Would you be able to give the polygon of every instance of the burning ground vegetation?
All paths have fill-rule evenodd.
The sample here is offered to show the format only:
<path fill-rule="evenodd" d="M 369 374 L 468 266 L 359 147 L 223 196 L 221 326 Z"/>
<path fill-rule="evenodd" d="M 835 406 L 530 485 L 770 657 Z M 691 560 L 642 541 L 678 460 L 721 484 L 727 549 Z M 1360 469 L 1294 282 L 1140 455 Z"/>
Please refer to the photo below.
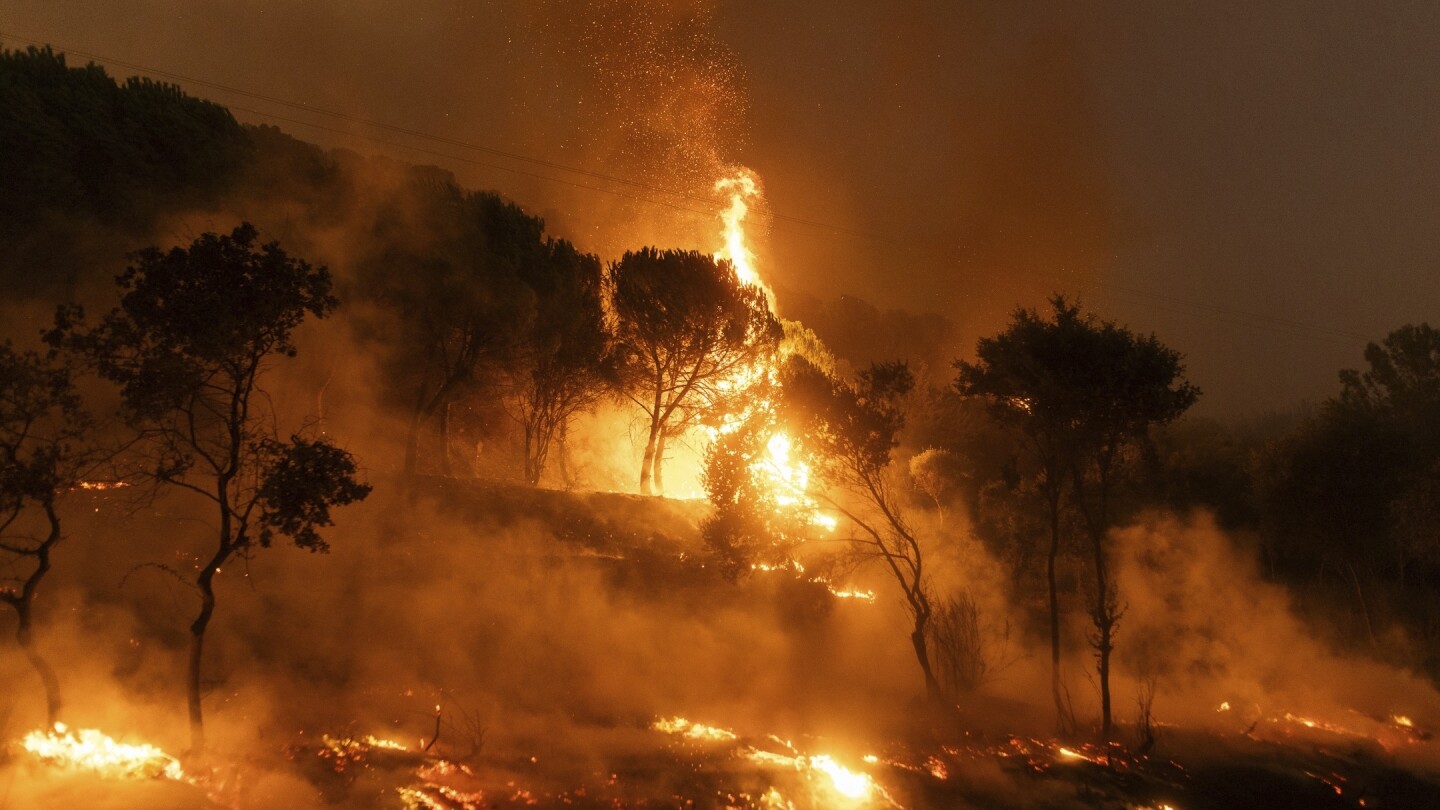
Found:
<path fill-rule="evenodd" d="M 184 648 L 165 627 L 175 612 L 158 571 L 155 582 L 105 597 L 103 584 L 155 549 L 106 546 L 106 528 L 126 533 L 172 520 L 163 501 L 138 514 L 109 491 L 87 494 L 90 521 L 82 525 L 103 565 L 57 584 L 68 616 L 49 630 L 76 666 L 67 674 L 70 725 L 35 729 L 33 710 L 11 694 L 0 778 L 0 807 L 386 808 L 589 807 L 814 808 L 1091 807 L 1101 808 L 1428 807 L 1440 796 L 1434 706 L 1396 695 L 1415 715 L 1259 703 L 1235 697 L 1181 710 L 1190 697 L 1161 690 L 1145 726 L 1123 722 L 1106 745 L 1089 730 L 1056 736 L 1028 654 L 948 711 L 918 702 L 895 622 L 904 612 L 880 579 L 810 561 L 754 572 L 735 584 L 706 565 L 698 538 L 699 504 L 438 482 L 404 501 L 366 505 L 337 529 L 352 542 L 328 562 L 335 585 L 320 587 L 304 556 L 277 564 L 257 557 L 245 574 L 227 582 L 235 623 L 218 641 L 210 749 L 193 757 L 175 727 L 177 694 L 162 683 Z M 282 601 L 305 617 L 287 627 L 272 621 Z M 6 657 L 4 673 L 10 683 L 24 683 L 22 663 Z M 120 623 L 133 635 L 117 642 L 105 628 Z"/>

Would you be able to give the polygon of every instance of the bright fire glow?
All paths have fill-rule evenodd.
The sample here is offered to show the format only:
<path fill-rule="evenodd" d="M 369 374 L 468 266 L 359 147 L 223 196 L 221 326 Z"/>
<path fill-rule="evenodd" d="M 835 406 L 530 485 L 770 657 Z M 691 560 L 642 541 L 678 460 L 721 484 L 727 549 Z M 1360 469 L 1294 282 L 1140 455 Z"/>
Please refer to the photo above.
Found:
<path fill-rule="evenodd" d="M 94 772 L 103 776 L 113 778 L 145 779 L 162 778 L 182 780 L 186 777 L 178 761 L 158 747 L 146 744 L 128 744 L 119 742 L 98 730 L 90 729 L 70 730 L 64 723 L 57 723 L 51 731 L 33 731 L 22 739 L 22 748 L 43 762 L 56 767 Z"/>
<path fill-rule="evenodd" d="M 755 175 L 747 169 L 741 168 L 734 175 L 717 180 L 714 191 L 729 196 L 729 205 L 719 215 L 724 224 L 723 247 L 715 254 L 717 258 L 729 261 L 733 265 L 740 282 L 749 285 L 763 285 L 755 268 L 755 255 L 747 244 L 744 223 L 749 211 L 751 199 L 758 195 L 759 190 Z"/>
<path fill-rule="evenodd" d="M 692 722 L 679 716 L 668 719 L 662 718 L 655 721 L 651 727 L 655 730 L 669 734 L 682 735 L 689 739 L 695 740 L 718 741 L 729 741 L 738 738 L 735 733 L 725 729 Z"/>
<path fill-rule="evenodd" d="M 756 174 L 740 166 L 733 174 L 717 180 L 713 190 L 728 197 L 729 205 L 718 213 L 723 226 L 721 248 L 713 255 L 732 264 L 738 280 L 743 284 L 756 286 L 765 292 L 768 303 L 773 307 L 773 295 L 758 273 L 755 254 L 750 246 L 745 225 L 751 206 L 761 196 Z M 751 471 L 756 480 L 765 482 L 777 506 L 807 513 L 809 524 L 832 532 L 838 524 L 834 517 L 819 513 L 814 499 L 808 495 L 810 468 L 794 458 L 794 444 L 791 437 L 778 431 L 767 439 L 765 453 L 751 464 Z M 722 383 L 721 389 L 742 390 L 761 380 L 775 381 L 778 366 L 772 363 L 739 371 L 732 380 Z M 711 438 L 738 429 L 743 420 L 736 414 L 711 433 Z"/>
<path fill-rule="evenodd" d="M 848 770 L 836 762 L 828 754 L 809 758 L 810 766 L 828 775 L 836 791 L 847 798 L 860 800 L 869 798 L 873 788 L 873 782 L 867 774 Z"/>
<path fill-rule="evenodd" d="M 792 768 L 803 773 L 819 773 L 827 777 L 829 786 L 842 797 L 858 802 L 868 801 L 877 794 L 888 797 L 884 790 L 878 786 L 870 775 L 862 772 L 852 771 L 840 764 L 829 755 L 824 754 L 812 756 L 778 754 L 751 748 L 746 757 L 757 764 Z"/>

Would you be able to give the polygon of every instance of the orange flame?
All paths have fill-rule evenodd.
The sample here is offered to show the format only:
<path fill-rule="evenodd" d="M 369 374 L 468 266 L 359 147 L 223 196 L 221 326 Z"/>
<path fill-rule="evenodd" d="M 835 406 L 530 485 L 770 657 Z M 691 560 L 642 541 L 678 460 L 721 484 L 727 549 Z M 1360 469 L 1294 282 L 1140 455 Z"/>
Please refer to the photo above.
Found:
<path fill-rule="evenodd" d="M 119 742 L 96 729 L 82 729 L 71 731 L 64 723 L 56 723 L 51 731 L 33 731 L 24 737 L 21 744 L 24 749 L 44 763 L 61 768 L 94 772 L 105 777 L 137 779 L 165 778 L 175 780 L 185 780 L 186 776 L 178 760 L 159 748 L 148 744 L 128 744 Z"/>

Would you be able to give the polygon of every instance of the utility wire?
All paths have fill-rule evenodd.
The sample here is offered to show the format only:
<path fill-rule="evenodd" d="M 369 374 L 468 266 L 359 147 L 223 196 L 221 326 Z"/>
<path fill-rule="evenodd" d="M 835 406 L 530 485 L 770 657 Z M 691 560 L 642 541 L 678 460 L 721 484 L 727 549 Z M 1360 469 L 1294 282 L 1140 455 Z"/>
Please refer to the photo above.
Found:
<path fill-rule="evenodd" d="M 690 202 L 715 206 L 729 203 L 727 198 L 705 196 L 666 188 L 640 180 L 600 172 L 333 110 L 90 52 L 0 31 L 0 37 L 39 47 L 48 47 L 101 63 L 225 92 L 359 125 L 577 175 Z M 1186 300 L 1181 298 L 1129 288 L 1094 279 L 1081 284 L 1135 298 L 1148 299 L 1154 308 L 1222 323 L 1351 340 L 1368 340 L 1364 335 L 1327 326 Z M 716 216 L 714 210 L 703 210 L 670 201 L 461 156 L 357 132 L 229 104 L 229 108 L 263 118 L 350 137 L 357 137 L 385 145 L 567 186 L 706 217 Z M 780 213 L 769 209 L 767 213 L 772 222 L 802 226 L 914 251 L 918 243 Z M 1076 283 L 1052 273 L 1039 273 L 1039 277 L 1066 285 Z M 933 255 L 944 256 L 948 246 L 931 245 Z M 979 276 L 979 270 L 959 270 L 966 275 Z"/>

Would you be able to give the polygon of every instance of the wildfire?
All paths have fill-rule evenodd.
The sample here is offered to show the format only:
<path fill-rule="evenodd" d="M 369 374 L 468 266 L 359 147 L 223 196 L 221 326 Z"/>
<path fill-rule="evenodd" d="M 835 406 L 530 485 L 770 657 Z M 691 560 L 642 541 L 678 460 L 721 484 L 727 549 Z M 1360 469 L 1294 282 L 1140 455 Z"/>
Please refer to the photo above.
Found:
<path fill-rule="evenodd" d="M 876 596 L 873 590 L 845 589 L 838 589 L 833 587 L 829 587 L 829 591 L 838 598 L 855 599 L 868 602 L 875 602 Z"/>
<path fill-rule="evenodd" d="M 722 178 L 715 183 L 714 190 L 729 197 L 729 206 L 719 213 L 724 226 L 722 247 L 714 254 L 717 258 L 729 261 L 733 266 L 740 281 L 748 285 L 760 285 L 769 296 L 769 289 L 765 288 L 755 268 L 755 256 L 747 243 L 744 225 L 750 206 L 750 200 L 759 194 L 759 187 L 755 174 L 747 169 L 739 168 L 734 175 Z"/>
<path fill-rule="evenodd" d="M 757 764 L 785 768 L 791 768 L 805 775 L 821 774 L 828 779 L 827 786 L 841 797 L 859 803 L 869 802 L 878 796 L 889 800 L 889 796 L 870 775 L 860 771 L 851 771 L 827 754 L 808 756 L 802 754 L 786 755 L 752 748 L 745 756 Z"/>
<path fill-rule="evenodd" d="M 682 735 L 688 739 L 708 741 L 732 741 L 738 738 L 735 733 L 725 729 L 692 722 L 679 716 L 668 719 L 663 718 L 656 720 L 650 728 L 669 734 Z"/>
<path fill-rule="evenodd" d="M 130 486 L 129 482 L 121 481 L 79 481 L 73 489 L 89 491 L 103 491 L 124 488 Z"/>
<path fill-rule="evenodd" d="M 23 738 L 21 747 L 42 762 L 60 768 L 93 772 L 109 778 L 185 780 L 186 776 L 178 760 L 159 748 L 148 744 L 128 744 L 119 742 L 96 729 L 70 730 L 64 723 L 57 723 L 51 731 L 33 731 Z"/>
<path fill-rule="evenodd" d="M 729 205 L 718 213 L 722 224 L 722 245 L 713 256 L 731 264 L 741 284 L 757 286 L 765 292 L 768 301 L 773 308 L 773 294 L 761 278 L 756 265 L 756 257 L 749 245 L 745 225 L 752 204 L 761 195 L 758 180 L 753 171 L 740 167 L 731 175 L 717 180 L 714 190 L 728 197 Z M 751 472 L 755 479 L 766 483 L 778 507 L 807 514 L 809 524 L 832 532 L 838 524 L 834 517 L 820 513 L 816 501 L 808 494 L 810 467 L 795 458 L 793 438 L 782 432 L 775 432 L 766 441 L 764 454 L 751 465 Z M 738 371 L 734 378 L 722 384 L 720 388 L 735 391 L 744 390 L 761 381 L 775 382 L 778 364 L 771 362 Z M 744 420 L 740 415 L 733 415 L 711 432 L 711 438 L 738 429 Z M 766 401 L 751 404 L 751 408 L 767 408 L 773 404 Z"/>

